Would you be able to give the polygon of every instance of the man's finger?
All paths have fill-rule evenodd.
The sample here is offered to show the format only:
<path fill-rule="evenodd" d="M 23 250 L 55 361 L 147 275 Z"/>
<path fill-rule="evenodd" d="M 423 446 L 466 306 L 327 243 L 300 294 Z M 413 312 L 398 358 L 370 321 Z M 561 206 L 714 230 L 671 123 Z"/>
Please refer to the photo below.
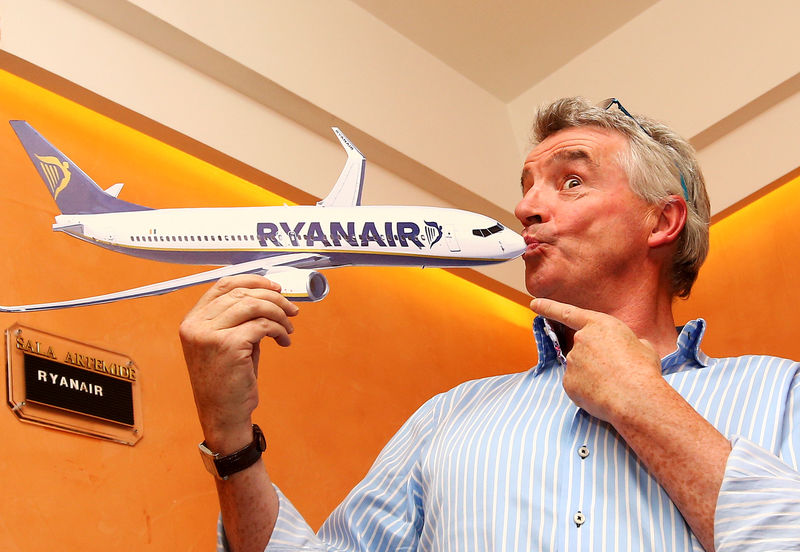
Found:
<path fill-rule="evenodd" d="M 235 304 L 247 298 L 253 298 L 268 301 L 274 304 L 280 308 L 289 316 L 295 316 L 299 311 L 298 307 L 276 291 L 270 289 L 256 288 L 236 288 L 223 295 L 218 297 L 206 305 L 202 312 L 202 316 L 207 319 L 212 319 L 218 316 Z"/>
<path fill-rule="evenodd" d="M 194 307 L 196 309 L 200 308 L 213 301 L 219 297 L 226 294 L 236 288 L 249 288 L 256 289 L 258 288 L 280 292 L 280 285 L 272 281 L 265 277 L 255 274 L 240 274 L 242 275 L 231 276 L 220 279 L 206 291 Z"/>
<path fill-rule="evenodd" d="M 293 326 L 286 312 L 279 306 L 270 301 L 247 295 L 241 299 L 232 303 L 231 305 L 218 315 L 214 317 L 211 322 L 213 326 L 219 329 L 225 329 L 234 328 L 251 320 L 262 319 L 274 321 L 284 327 L 288 333 L 293 333 Z"/>
<path fill-rule="evenodd" d="M 530 304 L 532 310 L 548 319 L 559 322 L 576 331 L 582 329 L 586 324 L 592 320 L 594 313 L 591 311 L 583 309 L 567 304 L 548 299 L 540 298 L 534 298 Z"/>
<path fill-rule="evenodd" d="M 260 318 L 247 321 L 238 327 L 237 330 L 243 339 L 253 344 L 254 350 L 254 364 L 257 369 L 258 353 L 258 347 L 261 340 L 267 337 L 274 339 L 279 346 L 286 347 L 291 344 L 290 332 L 285 326 L 273 320 L 266 318 Z"/>

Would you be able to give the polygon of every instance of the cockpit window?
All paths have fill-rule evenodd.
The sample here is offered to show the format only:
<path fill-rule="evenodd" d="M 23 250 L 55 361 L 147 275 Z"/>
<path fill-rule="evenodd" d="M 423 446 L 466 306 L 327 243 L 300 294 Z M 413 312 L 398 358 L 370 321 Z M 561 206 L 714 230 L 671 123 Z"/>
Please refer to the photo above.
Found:
<path fill-rule="evenodd" d="M 499 223 L 497 224 L 491 227 L 483 229 L 473 229 L 472 232 L 474 235 L 482 237 L 487 237 L 491 235 L 500 232 L 505 228 Z"/>

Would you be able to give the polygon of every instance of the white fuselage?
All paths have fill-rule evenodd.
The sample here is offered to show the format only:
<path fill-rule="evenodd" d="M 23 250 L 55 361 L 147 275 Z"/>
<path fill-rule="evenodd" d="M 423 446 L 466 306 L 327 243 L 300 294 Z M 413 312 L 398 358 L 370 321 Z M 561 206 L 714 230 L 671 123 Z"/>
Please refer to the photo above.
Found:
<path fill-rule="evenodd" d="M 318 257 L 303 267 L 322 268 L 351 265 L 392 265 L 446 267 L 469 266 L 502 262 L 519 256 L 525 248 L 523 238 L 485 215 L 455 209 L 431 207 L 383 206 L 330 207 L 310 206 L 271 206 L 263 207 L 161 209 L 141 211 L 80 215 L 57 215 L 54 228 L 103 247 L 131 255 L 162 261 L 188 264 L 227 265 L 293 253 L 318 253 Z"/>

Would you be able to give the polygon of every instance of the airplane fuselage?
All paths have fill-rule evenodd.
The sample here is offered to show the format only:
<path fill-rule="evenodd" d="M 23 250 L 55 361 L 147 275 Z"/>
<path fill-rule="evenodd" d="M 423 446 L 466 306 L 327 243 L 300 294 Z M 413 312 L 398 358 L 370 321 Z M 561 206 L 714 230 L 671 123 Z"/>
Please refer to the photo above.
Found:
<path fill-rule="evenodd" d="M 321 268 L 351 265 L 381 265 L 451 267 L 497 263 L 519 256 L 521 238 L 489 217 L 475 213 L 448 208 L 389 206 L 320 207 L 314 206 L 270 206 L 261 207 L 166 209 L 81 215 L 57 215 L 54 228 L 99 246 L 134 256 L 167 262 L 207 265 L 227 265 L 293 253 L 320 254 L 308 267 Z"/>
<path fill-rule="evenodd" d="M 343 266 L 376 266 L 459 267 L 499 263 L 520 256 L 526 247 L 523 237 L 482 214 L 449 208 L 406 206 L 361 206 L 361 198 L 366 160 L 337 127 L 333 130 L 348 155 L 345 165 L 331 191 L 314 206 L 279 206 L 220 208 L 155 209 L 119 199 L 121 184 L 103 190 L 76 165 L 25 121 L 10 121 L 13 129 L 60 210 L 52 229 L 117 252 L 158 261 L 183 264 L 212 265 L 218 267 L 195 274 L 90 297 L 25 305 L 0 306 L 0 312 L 28 312 L 108 303 L 120 300 L 157 295 L 239 274 L 259 274 L 279 285 L 281 294 L 293 301 L 320 301 L 330 292 L 327 280 L 318 270 Z"/>

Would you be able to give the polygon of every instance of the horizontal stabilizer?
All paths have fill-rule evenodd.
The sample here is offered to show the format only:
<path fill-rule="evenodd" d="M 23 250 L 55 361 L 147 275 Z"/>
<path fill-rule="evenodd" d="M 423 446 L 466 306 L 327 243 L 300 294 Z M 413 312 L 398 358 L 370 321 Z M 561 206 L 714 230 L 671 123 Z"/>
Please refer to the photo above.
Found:
<path fill-rule="evenodd" d="M 122 189 L 124 185 L 123 183 L 118 183 L 113 185 L 105 190 L 105 193 L 113 197 L 117 198 Z"/>
<path fill-rule="evenodd" d="M 80 236 L 84 236 L 84 225 L 79 223 L 69 223 L 65 224 L 53 224 L 52 229 L 54 231 L 63 232 L 69 234 Z"/>

